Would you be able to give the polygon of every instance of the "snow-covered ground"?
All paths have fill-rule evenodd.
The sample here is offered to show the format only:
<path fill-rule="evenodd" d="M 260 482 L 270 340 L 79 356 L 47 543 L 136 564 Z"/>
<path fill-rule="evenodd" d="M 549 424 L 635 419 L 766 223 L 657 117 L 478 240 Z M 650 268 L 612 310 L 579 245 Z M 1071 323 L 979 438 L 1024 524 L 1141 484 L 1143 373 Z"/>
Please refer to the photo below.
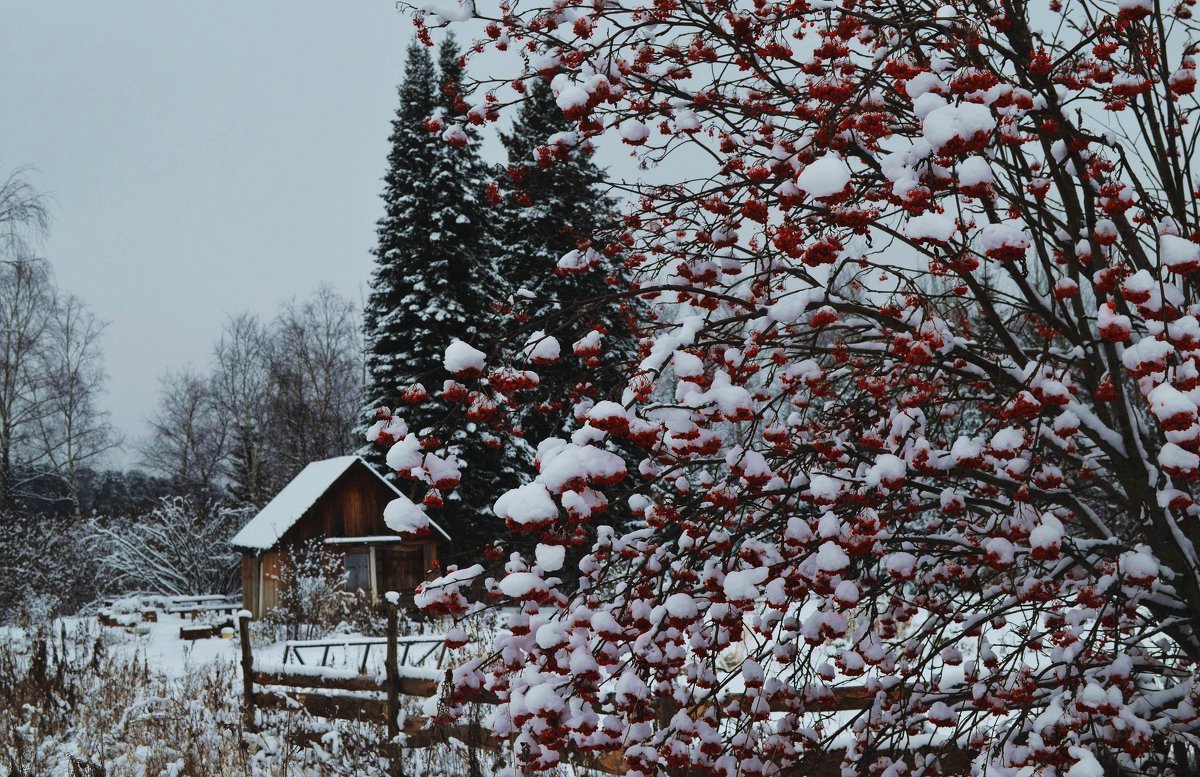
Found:
<path fill-rule="evenodd" d="M 122 627 L 101 627 L 110 640 L 115 655 L 145 660 L 152 671 L 158 672 L 169 678 L 178 678 L 197 671 L 205 671 L 214 665 L 224 663 L 240 667 L 240 649 L 237 640 L 217 637 L 190 641 L 180 639 L 180 628 L 194 623 L 178 616 L 159 613 L 157 622 L 144 622 L 129 630 Z M 271 645 L 268 650 L 274 651 L 277 646 Z M 277 650 L 282 656 L 282 645 Z"/>
<path fill-rule="evenodd" d="M 39 635 L 14 628 L 0 629 L 0 701 L 0 722 L 0 763 L 17 766 L 21 774 L 53 777 L 100 773 L 110 777 L 226 777 L 382 775 L 384 724 L 334 721 L 311 717 L 301 709 L 260 710 L 256 731 L 244 728 L 239 641 L 235 638 L 179 639 L 179 629 L 193 622 L 161 611 L 156 622 L 138 622 L 129 627 L 101 626 L 93 616 L 58 620 Z M 465 775 L 465 752 L 458 742 L 404 753 L 408 773 Z M 329 669 L 311 672 L 324 675 L 358 674 L 365 637 L 345 634 L 330 637 L 344 643 L 328 652 Z M 285 643 L 259 638 L 253 652 L 256 667 L 271 670 L 283 662 Z M 373 644 L 366 673 L 382 675 L 383 645 Z M 504 765 L 489 755 L 483 760 L 486 775 Z M 405 709 L 418 715 L 425 699 L 414 697 Z M 305 661 L 320 663 L 324 649 L 306 651 Z M 38 670 L 41 643 L 47 647 L 46 670 Z M 429 650 L 428 643 L 411 652 L 410 662 Z M 433 676 L 434 671 L 415 668 L 406 673 Z M 289 668 L 303 669 L 290 660 Z"/>

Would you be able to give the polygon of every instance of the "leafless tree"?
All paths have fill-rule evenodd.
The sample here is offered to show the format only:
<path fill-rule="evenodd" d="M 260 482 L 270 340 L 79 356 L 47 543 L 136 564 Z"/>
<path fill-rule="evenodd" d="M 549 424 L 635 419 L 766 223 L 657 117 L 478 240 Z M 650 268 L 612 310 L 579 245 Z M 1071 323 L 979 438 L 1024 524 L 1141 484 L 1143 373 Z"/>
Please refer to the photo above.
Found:
<path fill-rule="evenodd" d="M 42 456 L 37 453 L 38 429 L 47 411 L 46 375 L 49 358 L 46 343 L 54 318 L 55 293 L 47 264 L 40 260 L 13 260 L 0 265 L 0 505 L 11 508 L 15 503 L 22 479 L 31 475 Z"/>
<path fill-rule="evenodd" d="M 99 408 L 98 401 L 105 380 L 99 343 L 105 326 L 86 307 L 80 299 L 71 294 L 60 297 L 52 307 L 42 346 L 42 374 L 39 380 L 42 397 L 38 404 L 41 410 L 36 419 L 39 434 L 38 449 L 48 465 L 65 483 L 76 512 L 79 508 L 79 474 L 81 469 L 118 445 L 121 441 L 108 419 L 108 414 Z"/>
<path fill-rule="evenodd" d="M 26 179 L 27 168 L 19 168 L 10 173 L 0 186 L 0 254 L 6 262 L 26 258 L 31 254 L 31 244 L 46 233 L 49 222 L 48 212 L 44 198 Z"/>
<path fill-rule="evenodd" d="M 48 226 L 48 213 L 44 199 L 27 181 L 24 168 L 10 173 L 0 186 L 0 292 L 0 506 L 7 508 L 14 504 L 17 487 L 16 464 L 34 421 L 40 414 L 38 376 L 42 359 L 39 353 L 53 302 L 53 287 L 47 264 L 32 258 L 31 244 L 44 234 Z"/>
<path fill-rule="evenodd" d="M 20 500 L 27 485 L 48 475 L 61 479 L 78 510 L 79 470 L 115 446 L 118 442 L 106 415 L 97 405 L 105 379 L 98 343 L 104 326 L 79 298 L 59 292 L 49 263 L 33 254 L 34 247 L 47 229 L 48 215 L 44 199 L 27 181 L 24 169 L 17 169 L 0 183 L 0 507 L 11 508 Z"/>
<path fill-rule="evenodd" d="M 229 317 L 214 350 L 210 375 L 189 371 L 164 377 L 159 409 L 152 423 L 152 433 L 142 447 L 144 463 L 180 482 L 210 489 L 225 489 L 242 504 L 262 505 L 288 480 L 311 461 L 346 454 L 356 447 L 353 431 L 361 401 L 362 375 L 361 348 L 356 310 L 350 301 L 324 285 L 306 300 L 288 302 L 269 323 L 247 312 Z"/>
<path fill-rule="evenodd" d="M 168 372 L 161 380 L 159 406 L 150 423 L 151 433 L 141 444 L 142 461 L 146 466 L 171 478 L 182 488 L 199 493 L 210 493 L 219 485 L 222 466 L 228 451 L 229 433 L 228 422 L 215 398 L 211 381 L 190 368 L 175 372 Z"/>
<path fill-rule="evenodd" d="M 274 348 L 270 331 L 256 315 L 243 313 L 229 318 L 214 351 L 213 398 L 229 429 L 228 453 L 225 470 L 231 490 L 238 499 L 251 504 L 264 504 L 277 485 L 272 475 L 270 455 L 271 439 L 268 428 L 271 388 L 271 369 Z"/>
<path fill-rule="evenodd" d="M 327 286 L 322 286 L 308 300 L 286 304 L 271 328 L 274 344 L 271 366 L 273 417 L 277 426 L 276 439 L 286 441 L 277 454 L 292 473 L 311 461 L 347 453 L 355 448 L 352 433 L 360 406 L 362 385 L 361 364 L 362 349 L 354 305 Z"/>

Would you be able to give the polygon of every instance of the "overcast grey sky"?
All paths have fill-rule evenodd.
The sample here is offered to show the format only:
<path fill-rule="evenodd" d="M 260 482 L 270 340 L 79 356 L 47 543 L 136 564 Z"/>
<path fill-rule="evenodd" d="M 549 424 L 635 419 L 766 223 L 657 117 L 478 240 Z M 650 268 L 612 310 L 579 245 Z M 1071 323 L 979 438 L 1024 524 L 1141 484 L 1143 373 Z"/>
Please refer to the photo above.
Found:
<path fill-rule="evenodd" d="M 158 377 L 166 368 L 205 364 L 226 313 L 246 309 L 270 315 L 284 299 L 306 295 L 324 281 L 357 300 L 366 288 L 389 131 L 411 23 L 387 0 L 3 0 L 0 13 L 0 171 L 33 164 L 32 183 L 52 196 L 53 228 L 41 251 L 54 265 L 60 285 L 84 298 L 109 325 L 104 344 L 109 381 L 106 402 L 115 423 L 130 437 L 140 436 L 155 399 Z"/>
<path fill-rule="evenodd" d="M 387 0 L 1 0 L 0 22 L 0 173 L 31 164 L 30 182 L 51 197 L 53 224 L 42 249 L 63 288 L 80 296 L 109 324 L 103 345 L 109 380 L 105 406 L 130 442 L 114 464 L 136 461 L 133 447 L 154 407 L 160 374 L 189 364 L 204 369 L 227 314 L 247 310 L 270 316 L 284 300 L 308 295 L 324 281 L 359 303 L 366 293 L 390 129 L 412 23 Z M 618 145 L 602 149 L 597 161 L 633 174 L 628 150 Z M 497 160 L 501 147 L 489 136 L 484 153 Z"/>

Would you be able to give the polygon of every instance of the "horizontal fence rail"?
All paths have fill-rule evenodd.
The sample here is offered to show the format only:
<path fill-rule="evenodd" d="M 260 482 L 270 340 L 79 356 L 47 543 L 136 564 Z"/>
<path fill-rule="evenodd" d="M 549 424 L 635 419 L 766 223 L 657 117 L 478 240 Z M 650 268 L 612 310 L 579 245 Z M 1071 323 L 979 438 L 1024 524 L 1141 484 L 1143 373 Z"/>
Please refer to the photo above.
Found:
<path fill-rule="evenodd" d="M 335 649 L 342 648 L 344 657 L 348 657 L 351 648 L 362 648 L 362 653 L 358 664 L 360 672 L 366 672 L 372 648 L 386 650 L 389 643 L 388 638 L 349 638 L 322 640 L 290 640 L 285 643 L 283 663 L 287 664 L 294 660 L 298 665 L 326 667 Z M 444 635 L 399 636 L 396 640 L 399 665 L 423 666 L 430 657 L 438 653 L 436 663 L 439 668 L 443 665 L 446 653 Z M 410 665 L 410 658 L 415 656 L 415 660 Z M 318 653 L 320 657 L 319 662 L 315 657 Z"/>

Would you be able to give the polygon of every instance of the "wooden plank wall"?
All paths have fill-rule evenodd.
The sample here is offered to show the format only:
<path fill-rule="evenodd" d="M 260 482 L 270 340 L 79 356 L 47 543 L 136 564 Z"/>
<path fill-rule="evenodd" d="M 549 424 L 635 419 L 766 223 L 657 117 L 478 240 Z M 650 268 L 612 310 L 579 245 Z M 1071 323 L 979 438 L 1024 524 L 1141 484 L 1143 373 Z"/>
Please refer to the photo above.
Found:
<path fill-rule="evenodd" d="M 243 596 L 243 607 L 256 616 L 262 615 L 258 608 L 259 584 L 259 569 L 258 558 L 254 555 L 243 553 L 241 557 L 241 577 Z"/>

